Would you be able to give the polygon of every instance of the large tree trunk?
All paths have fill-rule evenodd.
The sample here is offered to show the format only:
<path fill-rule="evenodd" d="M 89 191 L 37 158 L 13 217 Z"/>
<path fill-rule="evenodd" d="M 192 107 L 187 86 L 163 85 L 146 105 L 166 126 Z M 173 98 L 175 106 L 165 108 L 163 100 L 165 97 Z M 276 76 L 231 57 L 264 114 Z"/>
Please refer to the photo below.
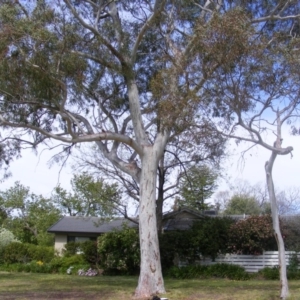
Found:
<path fill-rule="evenodd" d="M 272 170 L 274 162 L 276 158 L 276 153 L 273 151 L 269 160 L 266 162 L 265 167 L 267 185 L 271 206 L 272 216 L 272 220 L 274 233 L 277 243 L 279 255 L 280 280 L 281 284 L 281 289 L 280 298 L 285 300 L 289 296 L 289 292 L 287 276 L 286 267 L 285 252 L 285 248 L 283 238 L 280 229 L 279 218 L 277 204 L 274 187 L 272 175 Z"/>
<path fill-rule="evenodd" d="M 158 188 L 156 204 L 156 212 L 157 224 L 157 228 L 158 234 L 161 234 L 162 232 L 162 223 L 163 213 L 164 193 L 165 174 L 164 165 L 164 157 L 162 157 L 159 163 L 158 172 Z"/>
<path fill-rule="evenodd" d="M 154 152 L 152 146 L 146 148 L 142 160 L 142 168 L 140 186 L 139 225 L 141 260 L 139 281 L 136 289 L 135 296 L 137 298 L 149 298 L 152 294 L 159 293 L 165 293 L 164 283 L 162 274 L 158 238 L 156 223 L 156 178 L 158 162 L 155 151 Z"/>

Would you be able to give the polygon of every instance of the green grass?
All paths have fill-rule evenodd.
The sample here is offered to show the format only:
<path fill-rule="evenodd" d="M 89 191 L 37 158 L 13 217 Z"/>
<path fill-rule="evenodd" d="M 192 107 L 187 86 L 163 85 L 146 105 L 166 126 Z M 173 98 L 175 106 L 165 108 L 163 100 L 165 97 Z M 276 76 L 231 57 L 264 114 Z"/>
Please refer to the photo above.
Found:
<path fill-rule="evenodd" d="M 20 299 L 24 300 L 29 299 L 86 299 L 91 300 L 95 299 L 116 300 L 126 300 L 131 299 L 135 288 L 137 284 L 137 277 L 98 276 L 96 277 L 86 277 L 50 274 L 14 273 L 0 272 L 0 299 Z M 260 280 L 238 281 L 233 281 L 221 279 L 189 280 L 183 280 L 165 279 L 165 286 L 168 293 L 163 295 L 171 300 L 194 300 L 198 299 L 207 300 L 272 300 L 279 299 L 279 281 Z M 300 299 L 300 281 L 291 281 L 289 283 L 292 300 Z"/>

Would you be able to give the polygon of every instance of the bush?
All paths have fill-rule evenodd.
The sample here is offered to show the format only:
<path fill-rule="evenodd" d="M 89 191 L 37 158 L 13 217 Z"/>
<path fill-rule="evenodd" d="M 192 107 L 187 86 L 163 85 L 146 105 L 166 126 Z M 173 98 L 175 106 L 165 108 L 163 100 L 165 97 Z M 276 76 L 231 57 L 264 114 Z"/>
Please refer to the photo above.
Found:
<path fill-rule="evenodd" d="M 80 248 L 83 253 L 82 253 L 84 260 L 94 266 L 98 266 L 98 265 L 100 262 L 100 255 L 98 252 L 97 245 L 97 241 L 86 241 L 80 244 Z"/>
<path fill-rule="evenodd" d="M 167 271 L 166 276 L 178 279 L 206 278 L 225 278 L 233 280 L 247 280 L 252 277 L 245 271 L 243 267 L 237 265 L 229 264 L 213 264 L 215 265 L 205 266 L 201 265 L 195 266 L 192 265 L 180 268 L 175 266 L 171 268 Z"/>
<path fill-rule="evenodd" d="M 53 259 L 54 255 L 54 251 L 53 247 L 38 246 L 38 245 L 24 243 L 16 242 L 12 242 L 4 248 L 3 255 L 3 262 L 8 264 L 17 263 L 27 263 L 33 260 L 37 261 L 41 261 L 44 263 L 49 262 Z"/>
<path fill-rule="evenodd" d="M 200 258 L 200 254 L 204 256 L 209 256 L 213 259 L 215 259 L 219 253 L 226 253 L 228 246 L 229 228 L 235 221 L 230 218 L 216 218 L 206 217 L 194 223 L 190 230 L 174 231 L 166 232 L 160 236 L 160 243 L 161 261 L 163 270 L 166 270 L 176 264 L 176 260 L 184 260 L 191 264 L 196 260 Z"/>
<path fill-rule="evenodd" d="M 187 261 L 190 263 L 194 262 L 199 257 L 199 253 L 198 249 L 193 242 L 193 234 L 191 230 L 187 231 L 181 231 L 173 231 L 167 232 L 159 236 L 159 244 L 160 248 L 161 260 L 162 269 L 166 270 L 173 266 L 177 264 L 176 260 L 182 260 Z"/>
<path fill-rule="evenodd" d="M 229 245 L 228 249 L 230 253 L 247 254 L 257 255 L 262 254 L 263 250 L 277 250 L 277 246 L 273 231 L 272 224 L 272 220 L 271 216 L 252 216 L 246 219 L 241 220 L 232 225 L 231 224 L 229 235 Z"/>
<path fill-rule="evenodd" d="M 40 261 L 45 262 L 43 263 L 49 262 L 53 259 L 55 255 L 54 248 L 53 246 L 49 247 L 45 246 L 41 246 L 32 244 L 28 244 L 28 247 L 29 257 L 31 260 Z"/>
<path fill-rule="evenodd" d="M 13 233 L 8 230 L 4 228 L 0 228 L 0 251 L 9 244 L 13 242 L 18 242 L 13 234 Z"/>
<path fill-rule="evenodd" d="M 99 261 L 100 267 L 104 269 L 104 274 L 115 275 L 115 273 L 120 274 L 135 274 L 139 271 L 140 258 L 140 254 L 139 239 L 137 230 L 124 225 L 123 230 L 106 233 L 98 238 L 98 250 L 100 257 Z"/>
<path fill-rule="evenodd" d="M 4 263 L 10 264 L 17 263 L 26 263 L 32 260 L 30 256 L 29 249 L 29 244 L 26 244 L 17 242 L 13 242 L 8 245 L 4 248 L 3 257 Z"/>
<path fill-rule="evenodd" d="M 69 243 L 65 244 L 63 251 L 63 255 L 66 256 L 72 256 L 77 254 L 80 250 L 81 243 L 80 242 L 76 242 L 72 241 L 73 242 L 67 242 Z"/>
<path fill-rule="evenodd" d="M 13 234 L 13 233 L 8 230 L 4 228 L 1 228 L 0 231 L 0 264 L 3 263 L 4 263 L 4 251 L 5 247 L 11 243 L 15 243 L 18 242 L 15 238 Z"/>
<path fill-rule="evenodd" d="M 210 217 L 206 217 L 200 221 L 195 222 L 192 228 L 193 236 L 193 240 L 191 241 L 198 250 L 203 256 L 209 256 L 214 260 L 218 254 L 227 252 L 228 248 L 229 231 L 231 227 L 235 222 L 232 218 L 224 217 L 220 218 L 218 217 L 214 218 Z"/>
<path fill-rule="evenodd" d="M 67 269 L 71 267 L 77 269 L 89 267 L 89 266 L 86 262 L 81 254 L 76 254 L 76 255 L 64 257 L 55 257 L 50 263 L 52 267 L 53 272 L 62 273 L 66 273 Z"/>
<path fill-rule="evenodd" d="M 280 277 L 279 272 L 279 268 L 280 267 L 276 266 L 272 268 L 268 267 L 266 267 L 260 270 L 258 273 L 263 276 L 264 279 L 271 280 L 279 280 Z"/>

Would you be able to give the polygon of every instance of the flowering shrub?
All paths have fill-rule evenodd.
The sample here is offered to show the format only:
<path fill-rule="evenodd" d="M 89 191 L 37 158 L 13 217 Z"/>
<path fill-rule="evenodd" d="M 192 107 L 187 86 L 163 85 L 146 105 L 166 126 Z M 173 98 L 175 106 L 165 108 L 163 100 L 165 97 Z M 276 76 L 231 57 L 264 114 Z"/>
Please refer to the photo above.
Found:
<path fill-rule="evenodd" d="M 90 268 L 86 271 L 83 269 L 79 269 L 78 271 L 78 275 L 81 276 L 96 276 L 98 275 L 98 271 Z"/>
<path fill-rule="evenodd" d="M 229 233 L 229 252 L 233 253 L 244 254 L 248 254 L 257 255 L 262 254 L 263 250 L 277 250 L 276 242 L 273 231 L 272 225 L 272 221 L 271 216 L 265 215 L 267 216 L 252 216 L 244 220 L 241 220 L 231 225 Z"/>

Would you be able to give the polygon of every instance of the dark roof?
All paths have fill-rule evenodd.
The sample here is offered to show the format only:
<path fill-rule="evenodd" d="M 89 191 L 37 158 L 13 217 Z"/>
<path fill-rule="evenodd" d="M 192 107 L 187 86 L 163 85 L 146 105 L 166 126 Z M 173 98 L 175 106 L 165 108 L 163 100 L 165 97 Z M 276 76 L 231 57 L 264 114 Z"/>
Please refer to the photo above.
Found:
<path fill-rule="evenodd" d="M 166 231 L 183 230 L 189 230 L 192 226 L 195 219 L 169 219 L 164 223 L 163 228 L 163 230 Z"/>
<path fill-rule="evenodd" d="M 106 222 L 97 217 L 77 217 L 65 216 L 47 230 L 50 233 L 92 233 L 99 234 L 109 232 L 115 229 L 121 229 L 124 223 L 131 227 L 139 227 L 136 223 L 122 218 L 113 220 Z"/>
<path fill-rule="evenodd" d="M 163 219 L 175 218 L 178 215 L 183 214 L 181 213 L 185 212 L 189 214 L 193 215 L 194 219 L 197 219 L 205 217 L 206 214 L 200 211 L 197 211 L 187 207 L 181 207 L 176 210 L 169 212 L 163 215 Z"/>
<path fill-rule="evenodd" d="M 130 227 L 138 228 L 138 224 L 123 218 L 116 219 L 109 221 L 101 219 L 97 217 L 75 217 L 65 216 L 52 226 L 48 230 L 49 233 L 72 233 L 91 234 L 95 235 L 110 232 L 115 229 L 122 229 L 122 225 L 125 223 Z M 186 230 L 190 228 L 195 220 L 198 220 L 205 217 L 219 217 L 209 212 L 210 213 L 205 212 L 197 211 L 187 207 L 182 207 L 177 210 L 167 213 L 163 215 L 163 228 L 165 231 L 176 230 Z M 244 218 L 244 216 L 229 216 L 235 219 L 239 219 Z"/>

